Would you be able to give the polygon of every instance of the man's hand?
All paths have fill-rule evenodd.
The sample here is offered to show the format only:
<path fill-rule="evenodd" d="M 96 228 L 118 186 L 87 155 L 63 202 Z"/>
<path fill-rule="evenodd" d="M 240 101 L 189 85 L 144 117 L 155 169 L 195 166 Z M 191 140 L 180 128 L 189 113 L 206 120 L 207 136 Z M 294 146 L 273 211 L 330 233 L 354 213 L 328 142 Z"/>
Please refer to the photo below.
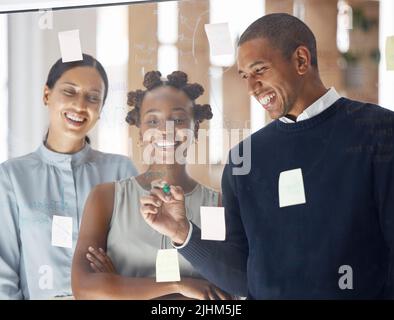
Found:
<path fill-rule="evenodd" d="M 151 183 L 153 187 L 149 196 L 142 197 L 140 200 L 141 204 L 140 211 L 145 221 L 154 229 L 160 233 L 170 238 L 174 243 L 181 244 L 186 240 L 189 229 L 189 223 L 186 216 L 184 192 L 180 186 L 170 186 L 170 193 L 165 193 L 161 188 L 167 183 L 163 180 L 159 180 Z"/>

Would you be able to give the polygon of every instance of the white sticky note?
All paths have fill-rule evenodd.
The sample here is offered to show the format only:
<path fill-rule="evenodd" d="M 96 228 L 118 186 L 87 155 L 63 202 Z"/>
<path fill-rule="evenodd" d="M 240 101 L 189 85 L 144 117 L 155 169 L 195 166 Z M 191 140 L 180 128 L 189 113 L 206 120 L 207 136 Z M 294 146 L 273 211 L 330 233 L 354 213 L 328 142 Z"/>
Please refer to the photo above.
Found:
<path fill-rule="evenodd" d="M 218 23 L 214 24 L 205 24 L 205 30 L 209 41 L 210 51 L 212 56 L 223 55 L 231 55 L 234 53 L 234 49 L 233 42 L 231 36 L 229 25 L 228 23 Z"/>
<path fill-rule="evenodd" d="M 53 246 L 68 248 L 72 248 L 72 226 L 73 224 L 72 217 L 68 217 L 53 215 L 52 228 L 52 241 L 51 241 Z"/>
<path fill-rule="evenodd" d="M 386 42 L 386 48 L 385 52 L 386 56 L 386 67 L 388 71 L 394 71 L 394 36 L 389 36 L 391 37 L 387 37 Z"/>
<path fill-rule="evenodd" d="M 74 61 L 78 61 L 83 59 L 80 40 L 79 34 L 79 30 L 78 29 L 74 30 L 64 31 L 58 33 L 59 44 L 63 63 L 68 62 Z"/>
<path fill-rule="evenodd" d="M 302 170 L 299 168 L 295 169 L 286 171 L 280 173 L 278 186 L 279 188 L 279 206 L 282 207 L 294 205 L 302 204 L 306 202 L 305 195 L 303 179 Z"/>
<path fill-rule="evenodd" d="M 201 240 L 209 240 L 224 241 L 226 233 L 225 222 L 225 213 L 223 207 L 200 207 L 201 223 Z"/>
<path fill-rule="evenodd" d="M 180 271 L 179 266 L 178 253 L 176 249 L 162 249 L 158 251 L 156 261 L 156 282 L 163 282 L 180 281 Z"/>

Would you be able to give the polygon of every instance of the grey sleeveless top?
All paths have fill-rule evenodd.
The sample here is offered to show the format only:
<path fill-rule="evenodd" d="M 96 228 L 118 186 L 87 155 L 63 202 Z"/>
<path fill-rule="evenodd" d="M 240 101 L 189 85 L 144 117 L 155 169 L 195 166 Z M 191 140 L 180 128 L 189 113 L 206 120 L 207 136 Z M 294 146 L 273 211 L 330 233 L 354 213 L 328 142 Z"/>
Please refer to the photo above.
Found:
<path fill-rule="evenodd" d="M 140 212 L 140 197 L 150 194 L 148 190 L 143 189 L 133 176 L 127 179 L 115 182 L 115 189 L 114 208 L 110 224 L 110 228 L 107 238 L 107 253 L 112 260 L 118 273 L 124 276 L 131 277 L 155 277 L 155 268 L 157 251 L 161 248 L 172 248 L 170 240 L 154 230 L 145 222 Z M 193 190 L 185 195 L 185 204 L 187 217 L 196 225 L 200 227 L 200 206 L 218 206 L 219 194 L 220 193 L 198 184 Z M 181 277 L 201 277 L 186 259 L 179 255 L 179 264 Z"/>

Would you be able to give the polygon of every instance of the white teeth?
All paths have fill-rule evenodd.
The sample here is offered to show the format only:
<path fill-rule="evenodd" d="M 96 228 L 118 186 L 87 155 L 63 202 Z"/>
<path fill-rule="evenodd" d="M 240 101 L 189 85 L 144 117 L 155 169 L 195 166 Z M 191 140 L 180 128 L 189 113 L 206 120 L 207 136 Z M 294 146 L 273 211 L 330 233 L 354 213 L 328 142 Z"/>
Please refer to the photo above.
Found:
<path fill-rule="evenodd" d="M 259 99 L 260 103 L 263 105 L 267 105 L 275 95 L 275 93 L 273 93 L 269 95 L 266 95 L 263 97 Z"/>
<path fill-rule="evenodd" d="M 67 118 L 76 122 L 83 122 L 85 119 L 78 116 L 79 115 L 66 113 L 65 115 Z"/>
<path fill-rule="evenodd" d="M 175 144 L 174 142 L 166 141 L 159 141 L 161 142 L 156 142 L 157 146 L 161 147 L 165 147 L 174 146 Z"/>

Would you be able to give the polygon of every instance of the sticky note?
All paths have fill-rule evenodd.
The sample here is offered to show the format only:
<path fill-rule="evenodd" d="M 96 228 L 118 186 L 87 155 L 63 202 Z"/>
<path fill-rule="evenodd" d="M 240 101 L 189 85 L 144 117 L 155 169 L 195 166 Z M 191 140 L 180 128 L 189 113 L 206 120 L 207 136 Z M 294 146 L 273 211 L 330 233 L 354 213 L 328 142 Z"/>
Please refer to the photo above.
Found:
<path fill-rule="evenodd" d="M 209 41 L 210 51 L 212 56 L 223 55 L 232 55 L 234 52 L 234 48 L 233 43 L 230 32 L 229 23 L 217 23 L 215 24 L 205 24 L 205 30 Z"/>
<path fill-rule="evenodd" d="M 302 170 L 300 168 L 281 172 L 279 176 L 279 181 L 278 185 L 279 189 L 279 206 L 283 207 L 295 205 L 302 204 L 306 202 L 305 195 L 303 179 Z"/>
<path fill-rule="evenodd" d="M 178 253 L 176 249 L 162 249 L 158 251 L 156 261 L 156 282 L 163 282 L 180 281 L 180 271 L 179 266 Z"/>
<path fill-rule="evenodd" d="M 391 36 L 386 38 L 386 48 L 385 52 L 386 56 L 386 67 L 388 71 L 394 71 L 394 36 Z"/>
<path fill-rule="evenodd" d="M 52 241 L 51 241 L 53 246 L 68 248 L 72 248 L 72 217 L 68 217 L 53 215 L 52 228 Z"/>
<path fill-rule="evenodd" d="M 80 40 L 79 33 L 79 29 L 75 30 L 72 30 L 60 32 L 58 34 L 60 49 L 63 63 L 68 62 L 74 61 L 78 61 L 83 59 Z"/>
<path fill-rule="evenodd" d="M 201 223 L 201 240 L 209 240 L 224 241 L 226 232 L 225 223 L 225 215 L 223 207 L 200 207 Z"/>

